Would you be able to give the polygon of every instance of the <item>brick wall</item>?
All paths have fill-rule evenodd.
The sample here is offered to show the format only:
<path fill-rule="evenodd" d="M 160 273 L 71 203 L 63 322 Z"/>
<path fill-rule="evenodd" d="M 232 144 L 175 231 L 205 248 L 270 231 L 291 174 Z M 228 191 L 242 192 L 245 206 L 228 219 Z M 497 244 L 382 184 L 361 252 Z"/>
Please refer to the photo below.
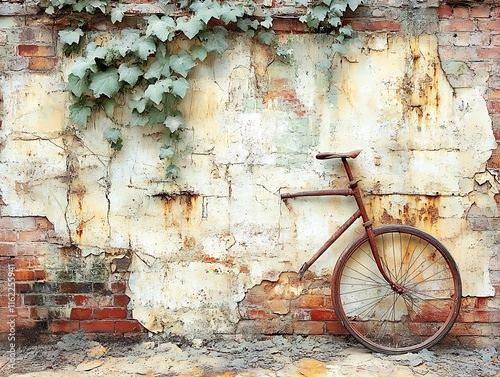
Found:
<path fill-rule="evenodd" d="M 92 255 L 83 258 L 78 248 L 60 246 L 52 225 L 45 217 L 0 217 L 0 313 L 2 318 L 15 319 L 17 334 L 22 334 L 24 329 L 31 338 L 34 334 L 43 332 L 61 333 L 81 330 L 90 333 L 113 333 L 119 335 L 140 333 L 142 329 L 138 322 L 132 319 L 128 304 L 130 300 L 126 293 L 128 277 L 128 265 L 126 256 L 109 261 Z M 7 333 L 11 330 L 9 321 L 0 321 L 0 332 Z M 15 283 L 15 292 L 11 288 L 8 283 Z"/>
<path fill-rule="evenodd" d="M 76 247 L 62 246 L 49 221 L 43 217 L 0 217 L 0 313 L 3 319 L 10 314 L 8 284 L 10 268 L 14 265 L 16 324 L 19 330 L 23 330 L 60 333 L 81 330 L 91 333 L 137 334 L 143 331 L 138 322 L 132 319 L 126 290 L 128 278 L 127 265 L 112 269 L 108 257 L 83 257 Z M 407 8 L 393 6 L 385 1 L 376 6 L 363 6 L 354 14 L 348 14 L 347 20 L 357 31 L 377 31 L 393 33 L 437 33 L 439 42 L 442 65 L 452 86 L 456 88 L 478 87 L 483 89 L 496 138 L 500 141 L 500 7 L 497 2 L 450 1 L 441 3 L 438 8 L 420 9 L 421 14 L 410 22 L 410 12 Z M 346 334 L 333 312 L 328 280 L 314 278 L 310 275 L 300 282 L 295 273 L 283 273 L 277 282 L 265 281 L 249 290 L 239 305 L 240 319 L 237 332 L 273 334 Z M 57 66 L 57 30 L 64 24 L 22 7 L 22 2 L 1 1 L 0 16 L 24 15 L 0 19 L 0 72 L 21 71 L 48 72 Z M 464 341 L 479 344 L 492 335 L 500 337 L 500 263 L 493 257 L 490 268 L 491 280 L 496 289 L 496 296 L 487 298 L 464 297 L 461 317 L 450 335 Z M 303 32 L 303 26 L 289 19 L 277 19 L 274 26 L 278 32 Z M 488 166 L 495 171 L 500 170 L 500 147 L 489 161 Z M 9 324 L 1 322 L 0 332 L 9 333 Z M 499 219 L 488 219 L 487 225 L 494 228 Z M 0 97 L 0 130 L 2 126 L 3 105 Z M 0 215 L 3 202 L 0 192 Z M 496 243 L 500 246 L 500 235 Z"/>

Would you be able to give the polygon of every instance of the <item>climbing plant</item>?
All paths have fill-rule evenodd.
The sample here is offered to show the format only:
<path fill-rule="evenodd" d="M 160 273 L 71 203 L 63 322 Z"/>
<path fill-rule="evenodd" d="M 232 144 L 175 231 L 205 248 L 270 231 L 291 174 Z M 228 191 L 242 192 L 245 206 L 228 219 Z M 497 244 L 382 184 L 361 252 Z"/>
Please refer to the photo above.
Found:
<path fill-rule="evenodd" d="M 190 70 L 212 53 L 222 54 L 228 47 L 227 39 L 230 27 L 275 48 L 278 54 L 288 55 L 287 49 L 280 45 L 272 27 L 273 19 L 270 15 L 266 17 L 255 17 L 256 4 L 251 0 L 235 1 L 193 0 L 167 1 L 161 3 L 175 6 L 174 12 L 146 16 L 144 26 L 135 28 L 127 27 L 118 32 L 102 34 L 88 29 L 85 17 L 80 17 L 76 23 L 66 30 L 60 31 L 60 39 L 65 53 L 76 55 L 68 80 L 68 88 L 73 98 L 70 108 L 71 118 L 74 124 L 85 126 L 93 113 L 101 111 L 114 121 L 115 127 L 105 130 L 104 137 L 117 152 L 123 145 L 121 129 L 117 108 L 130 111 L 129 127 L 164 125 L 164 139 L 159 149 L 159 159 L 168 161 L 166 175 L 171 178 L 177 178 L 180 169 L 174 163 L 177 150 L 177 143 L 185 126 L 183 115 L 178 108 L 178 104 L 185 96 L 189 87 L 188 77 Z M 352 28 L 348 25 L 342 25 L 342 17 L 348 7 L 354 11 L 360 4 L 362 0 L 321 0 L 310 3 L 306 0 L 297 0 L 297 6 L 303 8 L 304 12 L 300 19 L 311 31 L 327 32 L 336 36 L 331 51 L 341 54 L 345 52 L 344 40 L 352 35 Z M 107 16 L 113 24 L 124 20 L 127 10 L 125 3 L 96 0 L 44 0 L 38 4 L 49 14 L 54 15 L 70 10 L 83 15 L 99 13 Z M 190 40 L 187 48 L 172 47 L 172 41 L 181 35 Z"/>

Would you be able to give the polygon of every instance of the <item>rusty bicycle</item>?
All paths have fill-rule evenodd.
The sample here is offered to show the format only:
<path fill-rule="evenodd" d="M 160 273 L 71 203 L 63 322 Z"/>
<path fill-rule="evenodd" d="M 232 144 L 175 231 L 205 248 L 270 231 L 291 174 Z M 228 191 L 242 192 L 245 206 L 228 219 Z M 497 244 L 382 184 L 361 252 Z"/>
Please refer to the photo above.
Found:
<path fill-rule="evenodd" d="M 442 340 L 452 327 L 459 313 L 462 294 L 461 280 L 457 266 L 451 255 L 442 243 L 428 233 L 407 225 L 391 225 L 373 226 L 363 203 L 361 191 L 348 163 L 348 159 L 355 159 L 362 150 L 356 150 L 346 153 L 320 153 L 315 157 L 321 160 L 338 159 L 342 161 L 349 182 L 348 188 L 280 194 L 283 200 L 300 197 L 321 196 L 353 196 L 358 208 L 308 261 L 304 263 L 298 273 L 301 280 L 308 268 L 357 220 L 361 219 L 365 231 L 344 250 L 335 265 L 331 282 L 331 293 L 336 315 L 348 332 L 363 345 L 372 351 L 390 354 L 414 352 L 430 347 Z"/>

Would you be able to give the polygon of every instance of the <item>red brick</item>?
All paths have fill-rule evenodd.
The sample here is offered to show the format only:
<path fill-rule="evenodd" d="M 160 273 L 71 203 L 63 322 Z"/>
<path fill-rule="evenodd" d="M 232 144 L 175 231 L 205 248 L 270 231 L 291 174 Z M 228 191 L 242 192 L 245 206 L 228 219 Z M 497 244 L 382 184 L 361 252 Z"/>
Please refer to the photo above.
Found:
<path fill-rule="evenodd" d="M 63 332 L 69 332 L 78 331 L 80 328 L 80 323 L 79 321 L 59 320 L 55 320 L 50 323 L 49 324 L 49 331 L 56 333 Z"/>
<path fill-rule="evenodd" d="M 130 297 L 129 297 L 126 295 L 114 295 L 113 298 L 113 305 L 117 306 L 126 307 L 130 301 Z"/>
<path fill-rule="evenodd" d="M 500 113 L 500 101 L 488 101 L 487 103 L 487 107 L 490 114 L 495 113 Z M 500 51 L 500 48 L 499 49 Z M 500 59 L 500 56 L 499 57 Z"/>
<path fill-rule="evenodd" d="M 0 230 L 0 242 L 16 242 L 17 240 L 17 235 L 18 235 L 17 231 L 13 230 Z"/>
<path fill-rule="evenodd" d="M 320 335 L 324 333 L 325 326 L 325 322 L 303 321 L 299 321 L 294 323 L 294 332 L 295 334 L 306 335 Z"/>
<path fill-rule="evenodd" d="M 118 281 L 116 282 L 112 282 L 111 285 L 111 291 L 114 293 L 124 293 L 126 289 L 127 285 L 126 282 L 122 281 Z"/>
<path fill-rule="evenodd" d="M 48 308 L 42 307 L 36 307 L 34 308 L 30 308 L 30 317 L 36 320 L 39 319 L 47 319 L 48 317 Z"/>
<path fill-rule="evenodd" d="M 90 302 L 93 298 L 92 296 L 88 295 L 74 295 L 73 298 L 73 300 L 76 306 L 89 306 L 89 300 Z"/>
<path fill-rule="evenodd" d="M 453 15 L 452 14 L 453 11 L 451 6 L 446 4 L 440 4 L 438 10 L 438 14 L 440 18 L 449 18 Z"/>
<path fill-rule="evenodd" d="M 348 332 L 340 322 L 334 321 L 328 321 L 330 322 L 326 322 L 326 332 L 331 334 L 342 335 L 348 334 Z"/>
<path fill-rule="evenodd" d="M 30 61 L 28 68 L 33 71 L 45 71 L 53 69 L 56 66 L 57 62 L 57 58 L 52 58 L 38 57 L 36 58 L 31 58 Z"/>
<path fill-rule="evenodd" d="M 19 234 L 19 241 L 22 242 L 35 242 L 46 241 L 47 239 L 47 235 L 46 231 L 40 230 L 32 230 L 30 231 L 21 231 Z"/>
<path fill-rule="evenodd" d="M 115 328 L 115 321 L 111 320 L 90 320 L 88 321 L 81 321 L 80 324 L 80 329 L 86 332 L 114 332 Z"/>
<path fill-rule="evenodd" d="M 45 254 L 46 250 L 47 250 L 48 244 L 44 242 L 28 242 L 26 243 L 21 243 L 17 245 L 17 251 L 18 255 L 41 255 Z"/>
<path fill-rule="evenodd" d="M 457 6 L 453 8 L 453 17 L 460 18 L 465 18 L 463 19 L 469 18 L 470 12 L 470 11 L 469 7 L 465 6 Z"/>
<path fill-rule="evenodd" d="M 500 31 L 500 20 L 479 20 L 478 23 L 478 30 L 485 31 L 492 31 L 496 32 Z"/>
<path fill-rule="evenodd" d="M 92 309 L 88 308 L 73 308 L 71 309 L 70 318 L 72 320 L 83 320 L 92 319 Z"/>
<path fill-rule="evenodd" d="M 491 9 L 490 6 L 486 5 L 478 5 L 480 6 L 475 6 L 471 8 L 470 13 L 471 17 L 478 18 L 489 18 L 491 13 Z"/>
<path fill-rule="evenodd" d="M 120 333 L 133 332 L 141 332 L 142 330 L 141 326 L 137 321 L 133 320 L 121 320 L 115 322 L 115 331 Z"/>
<path fill-rule="evenodd" d="M 128 309 L 115 307 L 116 308 L 109 308 L 95 309 L 94 312 L 94 318 L 96 319 L 113 318 L 127 318 L 127 310 Z"/>
<path fill-rule="evenodd" d="M 30 281 L 34 280 L 35 275 L 33 270 L 16 270 L 15 273 L 15 277 L 16 281 Z"/>
<path fill-rule="evenodd" d="M 28 56 L 43 57 L 54 56 L 55 54 L 54 46 L 48 46 L 26 45 L 21 45 L 19 46 L 18 47 L 18 55 L 21 56 Z"/>
<path fill-rule="evenodd" d="M 0 243 L 0 256 L 16 256 L 17 254 L 17 248 L 15 243 Z"/>
<path fill-rule="evenodd" d="M 440 27 L 441 31 L 448 32 L 471 31 L 475 30 L 474 29 L 474 23 L 472 20 L 464 19 L 447 19 L 449 20 L 444 20 L 440 22 Z"/>
<path fill-rule="evenodd" d="M 54 230 L 54 226 L 47 218 L 43 217 L 40 217 L 35 219 L 35 225 L 37 229 L 50 230 Z"/>
<path fill-rule="evenodd" d="M 35 228 L 35 223 L 33 217 L 0 217 L 0 229 L 9 229 L 26 230 Z"/>
<path fill-rule="evenodd" d="M 324 296 L 316 295 L 304 295 L 297 298 L 297 299 L 292 302 L 294 307 L 299 308 L 323 308 L 325 305 L 325 301 Z"/>
<path fill-rule="evenodd" d="M 317 309 L 311 311 L 311 320 L 314 321 L 326 321 L 337 320 L 337 316 L 333 310 L 325 309 Z"/>

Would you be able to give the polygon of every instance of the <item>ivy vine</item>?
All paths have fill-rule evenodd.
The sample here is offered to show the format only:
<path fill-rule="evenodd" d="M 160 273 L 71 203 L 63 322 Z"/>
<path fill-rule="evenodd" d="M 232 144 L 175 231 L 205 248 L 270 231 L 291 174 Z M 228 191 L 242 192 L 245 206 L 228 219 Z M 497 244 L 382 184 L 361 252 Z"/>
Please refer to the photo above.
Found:
<path fill-rule="evenodd" d="M 104 131 L 104 137 L 115 151 L 119 151 L 123 145 L 120 123 L 115 113 L 117 108 L 126 109 L 130 112 L 130 127 L 164 125 L 165 136 L 159 151 L 159 158 L 168 162 L 166 176 L 175 180 L 180 170 L 174 163 L 177 152 L 177 143 L 185 126 L 183 115 L 178 108 L 178 104 L 185 96 L 189 87 L 188 77 L 191 70 L 211 53 L 222 54 L 228 47 L 227 39 L 230 27 L 275 48 L 278 54 L 288 55 L 287 49 L 278 45 L 278 40 L 272 28 L 273 19 L 270 15 L 262 18 L 255 17 L 256 4 L 251 0 L 244 0 L 239 2 L 210 0 L 161 1 L 176 7 L 175 13 L 150 15 L 145 17 L 145 27 L 139 28 L 126 27 L 114 35 L 101 36 L 98 32 L 88 30 L 83 16 L 77 25 L 59 32 L 64 53 L 77 55 L 68 78 L 68 88 L 73 98 L 70 110 L 72 123 L 85 127 L 92 113 L 103 111 L 117 126 Z M 342 25 L 342 17 L 349 6 L 353 12 L 363 0 L 317 0 L 311 4 L 306 0 L 296 0 L 297 6 L 305 9 L 300 19 L 311 31 L 327 32 L 336 36 L 331 50 L 342 55 L 345 51 L 344 40 L 354 34 L 350 25 Z M 68 9 L 76 13 L 89 14 L 100 13 L 107 16 L 113 24 L 124 20 L 127 9 L 125 3 L 96 0 L 44 0 L 38 4 L 44 8 L 46 13 L 53 15 L 63 14 Z M 182 35 L 190 40 L 189 48 L 173 51 L 170 42 Z"/>

